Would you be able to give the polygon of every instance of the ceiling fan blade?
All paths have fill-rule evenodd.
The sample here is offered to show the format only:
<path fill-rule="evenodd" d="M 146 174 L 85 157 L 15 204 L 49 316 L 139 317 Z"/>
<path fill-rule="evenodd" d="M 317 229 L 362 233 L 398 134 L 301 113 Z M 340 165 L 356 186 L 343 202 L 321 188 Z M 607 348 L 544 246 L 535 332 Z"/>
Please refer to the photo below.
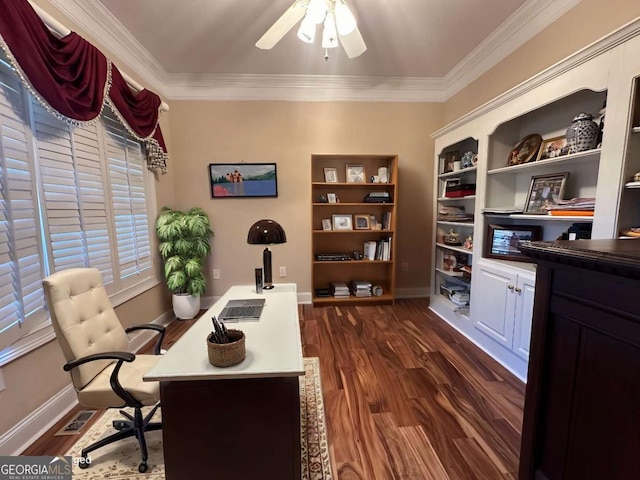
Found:
<path fill-rule="evenodd" d="M 296 23 L 302 19 L 306 11 L 303 2 L 296 0 L 272 26 L 267 31 L 256 43 L 256 47 L 263 49 L 272 49 L 281 39 Z"/>
<path fill-rule="evenodd" d="M 367 48 L 365 44 L 362 36 L 357 26 L 353 31 L 346 35 L 339 35 L 339 38 L 346 53 L 349 58 L 354 58 L 359 56 L 367 50 Z"/>

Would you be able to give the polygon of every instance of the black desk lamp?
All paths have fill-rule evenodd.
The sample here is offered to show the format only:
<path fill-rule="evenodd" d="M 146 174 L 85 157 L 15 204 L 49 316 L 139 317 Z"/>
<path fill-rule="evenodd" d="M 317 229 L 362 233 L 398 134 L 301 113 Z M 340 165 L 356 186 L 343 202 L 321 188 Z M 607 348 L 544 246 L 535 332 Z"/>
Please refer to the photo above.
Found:
<path fill-rule="evenodd" d="M 286 236 L 282 227 L 276 222 L 272 220 L 262 219 L 252 225 L 248 233 L 247 244 L 257 244 L 264 245 L 281 244 L 286 242 Z M 272 272 L 271 251 L 266 246 L 263 253 L 264 289 L 273 289 L 272 276 Z"/>

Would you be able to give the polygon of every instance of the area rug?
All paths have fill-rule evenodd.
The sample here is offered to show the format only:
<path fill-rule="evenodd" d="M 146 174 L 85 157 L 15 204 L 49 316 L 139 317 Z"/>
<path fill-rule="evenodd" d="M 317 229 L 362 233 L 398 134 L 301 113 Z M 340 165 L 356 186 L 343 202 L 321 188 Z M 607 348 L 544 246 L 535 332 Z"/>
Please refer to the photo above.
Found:
<path fill-rule="evenodd" d="M 304 358 L 305 376 L 300 378 L 301 437 L 302 463 L 302 480 L 333 480 L 326 434 L 326 426 L 319 367 L 319 358 Z M 92 452 L 92 465 L 86 469 L 81 469 L 76 466 L 73 470 L 73 479 L 92 480 L 114 479 L 165 480 L 161 431 L 153 431 L 146 434 L 149 457 L 148 461 L 149 469 L 144 475 L 138 472 L 140 457 L 137 441 L 133 438 L 114 443 Z M 82 448 L 114 432 L 112 421 L 121 417 L 118 410 L 113 409 L 106 412 L 74 445 L 66 454 L 73 457 L 80 457 Z"/>

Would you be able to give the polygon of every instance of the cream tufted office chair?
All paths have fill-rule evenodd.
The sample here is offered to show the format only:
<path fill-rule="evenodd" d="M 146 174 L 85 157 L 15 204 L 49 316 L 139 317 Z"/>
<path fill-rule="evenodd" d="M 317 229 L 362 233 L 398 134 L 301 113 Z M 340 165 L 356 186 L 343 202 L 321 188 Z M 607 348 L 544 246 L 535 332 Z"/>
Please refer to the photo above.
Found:
<path fill-rule="evenodd" d="M 87 460 L 88 454 L 96 449 L 124 438 L 135 436 L 139 443 L 142 459 L 138 469 L 143 474 L 147 469 L 147 449 L 143 432 L 160 429 L 162 424 L 149 422 L 159 405 L 159 384 L 155 382 L 143 382 L 142 377 L 153 366 L 157 359 L 155 355 L 135 355 L 127 351 L 128 344 L 127 333 L 138 329 L 151 329 L 160 332 L 154 349 L 157 356 L 160 352 L 160 347 L 164 334 L 164 328 L 156 325 L 142 325 L 123 329 L 110 302 L 98 270 L 87 268 L 72 268 L 55 273 L 43 281 L 45 294 L 54 330 L 67 362 L 63 368 L 70 373 L 80 404 L 90 408 L 112 408 L 133 407 L 133 414 L 120 410 L 127 420 L 114 421 L 113 425 L 119 431 L 83 449 L 81 467 L 86 469 L 90 464 Z M 154 405 L 152 411 L 143 418 L 141 407 Z"/>

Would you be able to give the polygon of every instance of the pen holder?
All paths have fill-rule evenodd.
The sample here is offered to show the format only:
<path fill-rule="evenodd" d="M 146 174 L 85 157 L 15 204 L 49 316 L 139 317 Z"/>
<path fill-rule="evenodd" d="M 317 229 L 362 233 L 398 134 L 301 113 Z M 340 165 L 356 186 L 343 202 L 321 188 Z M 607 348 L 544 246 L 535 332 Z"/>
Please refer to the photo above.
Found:
<path fill-rule="evenodd" d="M 210 364 L 220 367 L 228 367 L 239 363 L 245 359 L 245 335 L 241 330 L 229 329 L 227 335 L 231 341 L 230 343 L 222 344 L 211 342 L 212 333 L 207 336 L 208 354 Z"/>

